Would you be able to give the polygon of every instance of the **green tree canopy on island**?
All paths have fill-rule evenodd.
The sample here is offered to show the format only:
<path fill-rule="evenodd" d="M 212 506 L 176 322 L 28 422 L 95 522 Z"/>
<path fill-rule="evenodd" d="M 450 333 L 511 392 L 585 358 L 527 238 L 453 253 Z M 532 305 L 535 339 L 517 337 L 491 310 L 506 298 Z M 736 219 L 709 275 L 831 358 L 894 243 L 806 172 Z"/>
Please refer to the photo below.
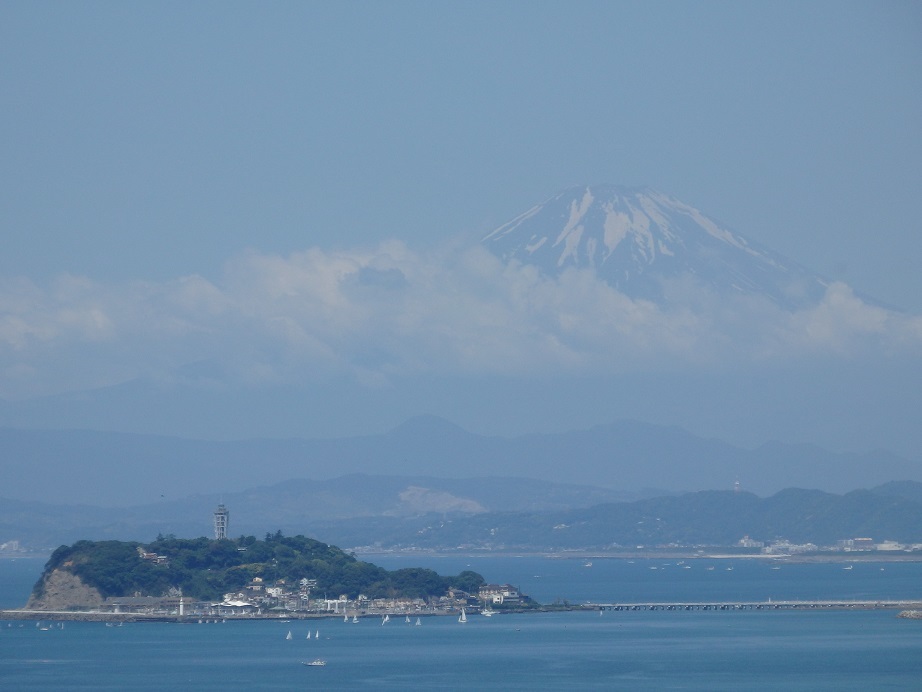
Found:
<path fill-rule="evenodd" d="M 159 596 L 176 587 L 189 597 L 206 600 L 220 599 L 223 594 L 240 590 L 257 577 L 270 584 L 282 581 L 293 589 L 303 579 L 315 580 L 314 592 L 356 598 L 360 593 L 370 597 L 421 597 L 442 595 L 451 587 L 475 593 L 484 580 L 480 574 L 468 571 L 454 577 L 441 576 L 432 570 L 413 568 L 390 571 L 360 560 L 338 548 L 303 536 L 286 537 L 279 531 L 260 540 L 252 536 L 218 540 L 205 538 L 181 539 L 174 536 L 159 536 L 151 543 L 112 541 L 80 541 L 70 546 L 61 546 L 52 554 L 34 591 L 40 596 L 45 576 L 56 569 L 70 570 L 89 586 L 97 588 L 103 596 L 151 595 Z M 151 559 L 150 554 L 162 556 L 163 560 Z"/>

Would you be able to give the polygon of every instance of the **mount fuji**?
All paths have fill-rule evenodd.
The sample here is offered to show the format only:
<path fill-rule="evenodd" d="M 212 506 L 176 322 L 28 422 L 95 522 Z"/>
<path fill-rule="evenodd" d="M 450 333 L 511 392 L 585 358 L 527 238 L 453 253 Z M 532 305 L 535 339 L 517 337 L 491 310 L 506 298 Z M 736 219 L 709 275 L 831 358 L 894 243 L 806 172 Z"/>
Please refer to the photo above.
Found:
<path fill-rule="evenodd" d="M 610 185 L 596 185 L 571 188 L 532 208 L 486 235 L 481 242 L 502 260 L 537 266 L 545 275 L 554 276 L 570 268 L 594 270 L 608 284 L 632 298 L 668 303 L 668 283 L 687 277 L 719 294 L 763 295 L 784 309 L 793 310 L 817 303 L 824 295 L 828 282 L 789 259 L 731 231 L 693 207 L 651 188 L 627 188 Z"/>

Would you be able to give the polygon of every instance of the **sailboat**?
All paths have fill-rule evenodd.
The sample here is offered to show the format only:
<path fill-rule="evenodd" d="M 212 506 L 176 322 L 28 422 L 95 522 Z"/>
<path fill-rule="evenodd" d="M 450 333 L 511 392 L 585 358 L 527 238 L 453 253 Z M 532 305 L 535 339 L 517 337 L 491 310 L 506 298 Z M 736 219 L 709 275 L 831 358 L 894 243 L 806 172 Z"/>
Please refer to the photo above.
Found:
<path fill-rule="evenodd" d="M 481 614 L 488 617 L 492 617 L 495 613 L 492 607 L 489 603 L 485 601 L 485 604 L 481 611 Z"/>
<path fill-rule="evenodd" d="M 319 641 L 319 630 L 316 630 L 315 633 L 315 639 L 318 639 Z"/>
<path fill-rule="evenodd" d="M 408 614 L 407 616 L 406 614 L 405 621 L 408 624 L 410 624 L 411 621 Z"/>
<path fill-rule="evenodd" d="M 464 608 L 461 608 L 461 613 L 458 620 L 461 623 L 465 623 L 467 622 L 466 613 Z"/>
<path fill-rule="evenodd" d="M 357 615 L 354 614 L 352 619 L 352 623 L 354 624 L 359 622 Z"/>
<path fill-rule="evenodd" d="M 309 630 L 306 637 L 307 640 L 310 640 L 311 638 L 311 633 Z"/>
<path fill-rule="evenodd" d="M 349 620 L 348 615 L 345 615 L 344 613 L 344 621 L 345 623 L 349 622 Z"/>
<path fill-rule="evenodd" d="M 415 625 L 417 626 L 421 626 L 421 619 L 418 617 L 416 620 Z"/>
<path fill-rule="evenodd" d="M 291 640 L 292 638 L 292 634 L 290 630 L 287 632 L 286 639 L 287 640 Z"/>

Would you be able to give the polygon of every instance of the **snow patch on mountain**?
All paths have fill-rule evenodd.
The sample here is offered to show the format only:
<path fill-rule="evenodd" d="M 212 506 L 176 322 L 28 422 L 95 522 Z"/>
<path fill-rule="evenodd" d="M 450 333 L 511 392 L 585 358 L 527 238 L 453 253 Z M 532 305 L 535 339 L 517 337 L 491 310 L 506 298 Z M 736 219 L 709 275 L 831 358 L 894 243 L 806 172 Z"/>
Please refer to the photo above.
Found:
<path fill-rule="evenodd" d="M 690 276 L 713 292 L 764 296 L 786 309 L 798 309 L 818 302 L 829 284 L 796 263 L 729 230 L 694 207 L 649 188 L 632 189 L 603 185 L 569 189 L 534 207 L 486 235 L 482 243 L 502 260 L 537 266 L 543 273 L 553 276 L 572 268 L 593 270 L 608 283 L 630 297 L 666 302 L 666 283 Z"/>

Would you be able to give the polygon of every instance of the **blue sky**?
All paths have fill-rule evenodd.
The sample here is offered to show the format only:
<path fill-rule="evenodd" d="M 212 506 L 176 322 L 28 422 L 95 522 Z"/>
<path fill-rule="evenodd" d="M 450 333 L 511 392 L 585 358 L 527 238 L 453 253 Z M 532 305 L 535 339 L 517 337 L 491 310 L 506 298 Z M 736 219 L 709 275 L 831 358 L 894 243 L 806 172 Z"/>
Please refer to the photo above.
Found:
<path fill-rule="evenodd" d="M 321 295 L 324 274 L 377 257 L 381 271 L 396 266 L 468 292 L 486 269 L 455 249 L 564 188 L 585 183 L 650 185 L 701 209 L 740 233 L 912 316 L 922 313 L 922 249 L 918 205 L 922 181 L 922 11 L 916 2 L 629 3 L 607 2 L 68 3 L 6 2 L 0 6 L 0 222 L 4 231 L 0 266 L 0 398 L 19 400 L 124 382 L 214 360 L 250 323 L 242 295 L 279 295 L 294 289 L 253 278 L 285 275 Z M 303 329 L 306 318 L 277 313 L 264 323 L 287 334 L 260 333 L 222 365 L 250 384 L 286 358 L 308 380 L 329 372 L 375 388 L 396 376 L 375 366 L 389 351 L 387 331 L 345 332 L 377 348 L 348 347 L 338 320 L 374 321 L 374 302 L 337 303 L 335 295 L 310 318 L 336 335 Z M 484 368 L 460 347 L 450 366 L 434 365 L 435 354 L 473 338 L 447 318 L 437 339 L 401 359 L 402 374 L 528 375 L 525 369 Z M 895 351 L 911 371 L 917 362 L 894 341 L 914 341 L 918 325 L 911 321 L 871 348 L 839 344 L 854 368 Z M 207 316 L 222 315 L 232 294 L 238 315 L 216 327 Z M 474 301 L 444 305 L 456 314 L 483 309 Z M 475 425 L 477 418 L 449 408 L 436 411 Z M 891 434 L 880 429 L 863 444 L 882 444 Z M 907 407 L 917 401 L 904 397 L 886 405 Z M 438 314 L 434 304 L 418 315 Z"/>

